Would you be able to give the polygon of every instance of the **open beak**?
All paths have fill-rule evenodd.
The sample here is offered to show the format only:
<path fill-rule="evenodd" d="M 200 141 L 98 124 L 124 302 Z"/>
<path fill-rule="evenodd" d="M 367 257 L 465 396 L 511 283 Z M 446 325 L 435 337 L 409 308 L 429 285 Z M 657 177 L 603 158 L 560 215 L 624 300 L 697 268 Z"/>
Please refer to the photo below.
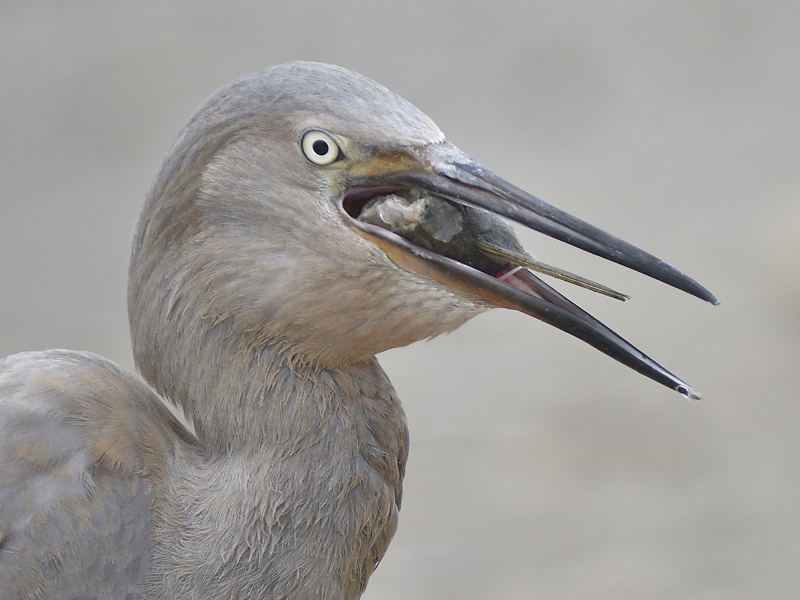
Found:
<path fill-rule="evenodd" d="M 511 229 L 499 216 L 645 274 L 716 305 L 718 301 L 710 292 L 689 277 L 646 252 L 560 210 L 514 186 L 470 159 L 447 142 L 413 150 L 377 156 L 351 168 L 347 189 L 339 204 L 361 234 L 378 245 L 399 265 L 433 279 L 450 288 L 469 292 L 495 305 L 515 309 L 552 325 L 580 339 L 640 373 L 692 399 L 701 398 L 699 393 L 544 282 L 529 270 L 532 260 L 521 247 Z"/>

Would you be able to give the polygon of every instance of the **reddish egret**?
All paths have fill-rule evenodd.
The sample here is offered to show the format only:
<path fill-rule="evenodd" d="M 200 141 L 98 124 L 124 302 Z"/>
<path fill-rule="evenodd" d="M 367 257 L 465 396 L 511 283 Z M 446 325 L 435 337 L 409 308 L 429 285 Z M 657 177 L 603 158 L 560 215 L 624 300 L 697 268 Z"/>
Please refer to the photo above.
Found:
<path fill-rule="evenodd" d="M 374 354 L 453 330 L 478 313 L 493 307 L 513 308 L 566 331 L 639 372 L 692 398 L 698 393 L 547 285 L 530 270 L 538 268 L 613 296 L 613 290 L 538 264 L 521 248 L 505 218 L 646 274 L 715 304 L 715 298 L 696 282 L 654 257 L 512 186 L 450 145 L 432 121 L 406 101 L 372 81 L 336 66 L 294 62 L 255 73 L 218 90 L 197 112 L 175 141 L 148 195 L 135 233 L 129 273 L 129 317 L 137 376 L 91 353 L 58 350 L 12 355 L 0 363 L 0 598 L 195 599 L 205 598 L 354 599 L 361 595 L 396 530 L 408 444 L 405 416 L 393 389 Z M 166 410 L 162 397 L 181 407 L 195 427 L 192 433 Z"/>

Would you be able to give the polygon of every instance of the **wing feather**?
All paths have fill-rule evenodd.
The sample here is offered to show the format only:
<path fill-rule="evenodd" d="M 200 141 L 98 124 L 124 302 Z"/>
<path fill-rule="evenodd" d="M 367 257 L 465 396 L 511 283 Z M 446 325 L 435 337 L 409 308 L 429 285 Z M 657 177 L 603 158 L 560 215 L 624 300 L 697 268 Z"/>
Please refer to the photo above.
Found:
<path fill-rule="evenodd" d="M 153 491 L 162 481 L 166 460 L 178 439 L 191 442 L 193 437 L 168 412 L 154 392 L 140 378 L 93 354 L 63 351 L 16 354 L 0 361 L 0 600 L 67 598 L 135 600 L 143 597 L 149 571 L 151 514 Z"/>

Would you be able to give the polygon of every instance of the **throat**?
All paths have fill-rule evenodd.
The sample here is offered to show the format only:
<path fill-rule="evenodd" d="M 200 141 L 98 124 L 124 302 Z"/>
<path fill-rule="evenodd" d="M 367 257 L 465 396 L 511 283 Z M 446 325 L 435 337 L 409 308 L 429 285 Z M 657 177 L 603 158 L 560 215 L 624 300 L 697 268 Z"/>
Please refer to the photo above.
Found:
<path fill-rule="evenodd" d="M 405 415 L 391 383 L 375 358 L 362 363 L 331 369 L 320 368 L 298 360 L 272 345 L 245 348 L 225 346 L 219 344 L 204 344 L 200 347 L 218 349 L 193 359 L 187 373 L 171 373 L 171 381 L 165 381 L 161 392 L 180 406 L 194 425 L 199 440 L 209 456 L 226 452 L 259 452 L 266 448 L 292 452 L 350 432 L 367 445 L 392 446 L 390 439 L 405 436 Z M 366 439 L 376 435 L 379 439 Z"/>

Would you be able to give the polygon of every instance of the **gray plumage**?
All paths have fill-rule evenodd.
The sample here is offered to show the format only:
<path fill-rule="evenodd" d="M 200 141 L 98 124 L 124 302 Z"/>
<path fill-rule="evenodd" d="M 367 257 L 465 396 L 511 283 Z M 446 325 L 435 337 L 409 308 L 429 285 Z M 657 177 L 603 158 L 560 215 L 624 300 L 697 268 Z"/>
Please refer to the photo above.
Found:
<path fill-rule="evenodd" d="M 584 320 L 615 348 L 624 342 L 530 274 L 499 282 L 507 265 L 489 259 L 485 272 L 475 271 L 358 220 L 358 198 L 417 186 L 422 175 L 431 178 L 431 190 L 449 201 L 470 203 L 488 175 L 447 143 L 438 128 L 412 105 L 368 79 L 329 64 L 289 63 L 248 76 L 220 90 L 201 107 L 174 143 L 147 197 L 135 234 L 129 274 L 129 315 L 134 357 L 142 378 L 90 353 L 59 351 L 18 354 L 0 361 L 0 600 L 29 598 L 166 599 L 237 598 L 354 599 L 360 596 L 396 530 L 409 440 L 401 403 L 374 356 L 378 352 L 450 331 L 491 306 L 506 306 L 527 312 L 581 337 L 558 319 Z M 342 159 L 322 166 L 303 153 L 302 139 L 310 130 L 328 132 Z M 484 225 L 516 251 L 514 236 L 500 220 L 475 218 Z M 183 408 L 196 429 L 192 434 L 163 406 L 163 397 Z M 635 356 L 663 380 L 672 375 Z M 557 306 L 542 313 L 540 297 Z"/>
<path fill-rule="evenodd" d="M 2 397 L 0 497 L 0 598 L 137 598 L 221 598 L 357 598 L 395 531 L 407 448 L 406 422 L 395 392 L 373 356 L 376 352 L 456 327 L 472 314 L 471 303 L 403 272 L 368 242 L 344 229 L 317 191 L 327 183 L 291 147 L 301 129 L 311 124 L 331 129 L 376 143 L 428 143 L 442 137 L 437 128 L 406 102 L 366 79 L 335 67 L 293 64 L 255 74 L 225 88 L 208 101 L 179 136 L 149 194 L 134 238 L 129 289 L 131 331 L 137 367 L 157 392 L 183 407 L 194 423 L 200 443 L 171 419 L 145 381 L 94 355 L 61 351 L 16 355 L 2 362 Z M 407 290 L 417 305 L 412 314 L 396 296 Z M 326 105 L 326 95 L 354 99 L 346 105 Z M 368 320 L 383 320 L 376 333 Z"/>

